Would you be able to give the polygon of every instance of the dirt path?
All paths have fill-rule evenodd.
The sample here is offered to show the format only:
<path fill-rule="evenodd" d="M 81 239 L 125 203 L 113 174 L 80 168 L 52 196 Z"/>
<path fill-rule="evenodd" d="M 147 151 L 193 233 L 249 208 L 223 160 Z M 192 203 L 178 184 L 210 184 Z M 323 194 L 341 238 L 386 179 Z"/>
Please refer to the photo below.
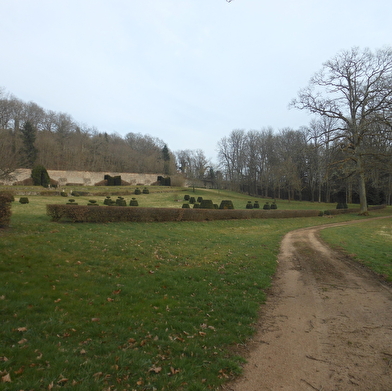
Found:
<path fill-rule="evenodd" d="M 234 383 L 226 385 L 224 389 L 228 391 L 265 391 L 270 390 L 305 391 L 309 390 L 338 391 L 364 390 L 385 391 L 392 391 L 392 289 L 381 283 L 374 275 L 337 252 L 333 251 L 318 238 L 318 230 L 328 227 L 356 223 L 349 222 L 296 230 L 286 235 L 282 242 L 277 275 L 258 324 L 258 331 L 252 342 L 247 346 L 249 350 L 248 362 L 244 368 L 244 375 Z"/>

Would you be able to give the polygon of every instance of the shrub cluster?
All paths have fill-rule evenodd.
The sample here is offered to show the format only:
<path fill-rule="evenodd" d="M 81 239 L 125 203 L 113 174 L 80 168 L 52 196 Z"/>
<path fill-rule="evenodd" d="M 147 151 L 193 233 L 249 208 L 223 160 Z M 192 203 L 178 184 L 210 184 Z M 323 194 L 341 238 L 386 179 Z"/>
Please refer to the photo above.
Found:
<path fill-rule="evenodd" d="M 29 201 L 28 197 L 20 197 L 19 202 L 22 204 L 28 204 L 29 202 Z"/>
<path fill-rule="evenodd" d="M 9 226 L 10 221 L 12 212 L 11 211 L 11 204 L 14 200 L 14 197 L 12 193 L 8 192 L 1 192 L 0 195 L 0 227 L 5 227 Z"/>

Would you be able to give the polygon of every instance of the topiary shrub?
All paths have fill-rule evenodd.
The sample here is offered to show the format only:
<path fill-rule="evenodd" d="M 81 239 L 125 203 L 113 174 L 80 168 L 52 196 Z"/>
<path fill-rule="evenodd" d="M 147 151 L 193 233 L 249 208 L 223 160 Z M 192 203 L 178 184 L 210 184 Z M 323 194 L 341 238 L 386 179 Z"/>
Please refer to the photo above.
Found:
<path fill-rule="evenodd" d="M 190 205 L 186 203 L 185 202 L 182 206 L 182 208 L 190 208 Z"/>
<path fill-rule="evenodd" d="M 259 202 L 256 200 L 254 203 L 253 208 L 258 209 L 259 207 Z"/>
<path fill-rule="evenodd" d="M 204 198 L 200 196 L 197 198 L 197 202 L 200 203 L 201 203 L 203 199 Z"/>
<path fill-rule="evenodd" d="M 140 195 L 141 194 L 141 190 L 138 188 L 136 188 L 134 192 L 135 195 Z"/>
<path fill-rule="evenodd" d="M 148 191 L 150 190 L 145 187 L 143 190 L 143 194 L 149 194 L 150 192 Z"/>
<path fill-rule="evenodd" d="M 246 209 L 253 209 L 253 205 L 251 201 L 248 201 L 246 205 Z"/>
<path fill-rule="evenodd" d="M 29 201 L 28 197 L 20 197 L 19 202 L 22 204 L 28 204 L 29 202 Z"/>
<path fill-rule="evenodd" d="M 139 206 L 138 203 L 139 202 L 135 199 L 137 198 L 132 198 L 129 205 L 132 206 Z"/>
<path fill-rule="evenodd" d="M 212 200 L 202 200 L 200 203 L 200 204 L 199 208 L 204 209 L 214 209 L 214 205 Z"/>
<path fill-rule="evenodd" d="M 89 200 L 89 203 L 86 205 L 91 206 L 98 206 L 97 201 L 95 200 Z"/>
<path fill-rule="evenodd" d="M 234 206 L 231 200 L 222 200 L 220 204 L 219 209 L 234 209 Z"/>
<path fill-rule="evenodd" d="M 184 199 L 185 201 L 189 201 L 190 197 L 189 195 L 184 195 Z"/>
<path fill-rule="evenodd" d="M 193 197 L 190 197 L 189 202 L 190 204 L 194 204 L 196 201 L 195 197 L 191 196 Z"/>
<path fill-rule="evenodd" d="M 264 210 L 270 210 L 271 208 L 270 204 L 268 203 L 270 202 L 266 202 L 263 207 Z"/>
<path fill-rule="evenodd" d="M 120 196 L 119 196 L 116 201 L 117 202 L 115 202 L 117 206 L 126 206 L 126 202 L 124 198 Z"/>
<path fill-rule="evenodd" d="M 103 204 L 106 205 L 111 205 L 112 203 L 111 197 L 109 196 L 108 196 L 104 199 Z"/>
<path fill-rule="evenodd" d="M 270 209 L 272 209 L 276 210 L 277 208 L 277 204 L 274 202 L 276 201 L 272 202 Z"/>
<path fill-rule="evenodd" d="M 200 204 L 199 203 L 195 203 L 193 206 L 194 210 L 196 208 L 200 208 Z"/>
<path fill-rule="evenodd" d="M 76 203 L 74 199 L 69 199 L 67 205 L 78 205 L 78 203 Z"/>
<path fill-rule="evenodd" d="M 36 186 L 40 186 L 47 187 L 50 183 L 50 178 L 48 174 L 46 169 L 42 165 L 38 165 L 34 167 L 33 167 L 32 171 L 31 176 L 33 180 L 33 184 Z"/>

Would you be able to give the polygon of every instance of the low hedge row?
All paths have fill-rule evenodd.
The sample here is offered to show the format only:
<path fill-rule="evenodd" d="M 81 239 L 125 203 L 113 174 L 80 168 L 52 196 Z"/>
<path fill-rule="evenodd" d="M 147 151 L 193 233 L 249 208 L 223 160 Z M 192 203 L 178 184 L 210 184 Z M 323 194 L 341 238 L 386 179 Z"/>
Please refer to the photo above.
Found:
<path fill-rule="evenodd" d="M 153 208 L 139 207 L 133 208 L 118 206 L 98 206 L 94 207 L 77 205 L 68 205 L 52 204 L 47 206 L 47 215 L 51 217 L 53 221 L 58 221 L 63 218 L 72 220 L 74 222 L 97 222 L 101 223 L 112 222 L 155 222 L 178 221 L 205 221 L 239 219 L 282 218 L 311 217 L 315 217 L 324 214 L 329 214 L 334 215 L 344 213 L 354 213 L 359 211 L 359 208 L 351 209 L 335 210 L 326 211 L 322 213 L 317 210 L 271 210 L 249 209 L 241 210 L 223 209 L 163 208 Z M 379 209 L 383 206 L 378 207 L 373 207 L 368 209 Z"/>
<path fill-rule="evenodd" d="M 132 208 L 124 207 L 100 206 L 92 208 L 88 206 L 74 205 L 64 205 L 56 204 L 54 205 L 47 205 L 47 215 L 51 216 L 53 221 L 58 221 L 61 219 L 69 219 L 75 222 L 118 222 L 122 221 L 139 222 L 189 221 L 206 221 L 219 220 L 242 219 L 267 218 L 285 218 L 318 216 L 320 211 L 314 210 L 247 210 L 195 209 L 189 208 L 142 208 L 144 207 Z"/>

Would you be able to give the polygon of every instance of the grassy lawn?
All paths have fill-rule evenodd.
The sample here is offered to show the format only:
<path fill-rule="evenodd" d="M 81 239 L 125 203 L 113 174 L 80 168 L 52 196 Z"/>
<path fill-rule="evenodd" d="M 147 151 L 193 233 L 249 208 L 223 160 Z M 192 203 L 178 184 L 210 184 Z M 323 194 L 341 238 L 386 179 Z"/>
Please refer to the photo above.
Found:
<path fill-rule="evenodd" d="M 65 203 L 68 198 L 59 197 L 29 196 L 30 203 L 23 205 L 13 202 L 11 228 L 0 231 L 0 270 L 3 281 L 0 290 L 0 371 L 3 379 L 0 390 L 49 390 L 53 389 L 92 390 L 214 390 L 229 378 L 240 373 L 241 358 L 232 354 L 230 346 L 243 343 L 252 335 L 259 308 L 265 300 L 265 292 L 275 271 L 279 243 L 284 234 L 296 228 L 346 220 L 367 218 L 353 215 L 311 218 L 204 222 L 81 224 L 51 222 L 44 209 L 47 203 Z M 137 196 L 140 206 L 181 207 L 184 194 L 194 195 L 191 190 L 176 189 L 162 192 L 158 189 L 150 194 Z M 236 208 L 244 208 L 250 198 L 239 194 L 198 189 L 195 194 L 219 203 L 223 199 L 231 199 Z M 336 206 L 332 205 L 277 201 L 279 208 L 314 208 L 323 210 Z M 104 196 L 77 197 L 79 205 L 95 198 L 101 204 Z M 382 237 L 390 241 L 391 225 L 384 219 L 382 225 L 390 227 Z M 391 213 L 389 209 L 370 213 L 374 216 Z M 265 200 L 259 199 L 261 207 Z"/>
<path fill-rule="evenodd" d="M 334 247 L 347 253 L 354 259 L 370 268 L 392 283 L 392 219 L 368 221 L 363 223 L 359 223 L 352 226 L 344 226 L 335 228 L 327 229 L 321 231 L 321 237 Z"/>

